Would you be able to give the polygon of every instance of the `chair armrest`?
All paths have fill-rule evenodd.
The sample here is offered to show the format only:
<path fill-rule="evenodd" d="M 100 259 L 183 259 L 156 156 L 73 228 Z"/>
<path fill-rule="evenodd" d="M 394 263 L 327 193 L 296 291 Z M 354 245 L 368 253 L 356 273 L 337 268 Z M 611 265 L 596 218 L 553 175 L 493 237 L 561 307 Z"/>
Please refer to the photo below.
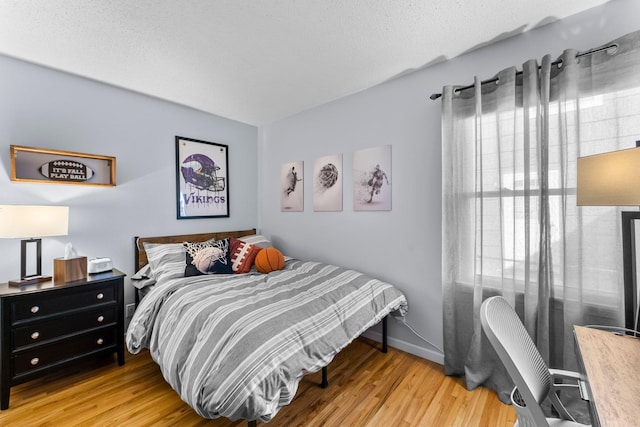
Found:
<path fill-rule="evenodd" d="M 584 378 L 581 374 L 577 372 L 564 370 L 554 369 L 549 369 L 551 376 L 551 391 L 555 393 L 565 389 L 579 388 L 581 382 L 584 382 Z M 564 380 L 570 380 L 570 382 L 564 382 Z"/>
<path fill-rule="evenodd" d="M 585 401 L 589 401 L 590 397 L 586 383 L 585 376 L 577 372 L 554 369 L 549 369 L 552 376 L 552 391 L 555 392 L 562 390 L 562 388 L 578 388 L 580 395 L 581 399 Z M 555 383 L 554 379 L 564 379 L 575 380 L 577 384 L 569 384 Z"/>
<path fill-rule="evenodd" d="M 576 421 L 574 417 L 570 414 L 560 399 L 559 394 L 562 390 L 572 389 L 580 391 L 580 397 L 584 398 L 582 393 L 583 389 L 580 385 L 584 378 L 580 373 L 573 371 L 554 369 L 549 369 L 551 376 L 551 386 L 549 396 L 548 396 L 553 406 L 557 411 L 561 418 L 567 420 Z M 556 381 L 569 380 L 571 382 L 565 383 Z"/>
<path fill-rule="evenodd" d="M 577 381 L 580 380 L 584 379 L 584 376 L 578 372 L 565 370 L 555 369 L 549 369 L 550 374 L 553 378 L 566 379 L 572 379 Z"/>

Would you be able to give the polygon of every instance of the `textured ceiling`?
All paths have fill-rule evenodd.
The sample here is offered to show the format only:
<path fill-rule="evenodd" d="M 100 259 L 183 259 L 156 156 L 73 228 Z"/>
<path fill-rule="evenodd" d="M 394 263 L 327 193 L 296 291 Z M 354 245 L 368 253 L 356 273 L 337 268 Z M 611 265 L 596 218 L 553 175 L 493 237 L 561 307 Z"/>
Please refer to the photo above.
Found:
<path fill-rule="evenodd" d="M 602 4 L 605 0 L 332 0 L 52 0 L 0 0 L 0 53 L 174 102 L 253 125 L 268 123 L 375 85 L 396 76 L 446 58 L 451 58 L 480 45 L 503 38 Z"/>

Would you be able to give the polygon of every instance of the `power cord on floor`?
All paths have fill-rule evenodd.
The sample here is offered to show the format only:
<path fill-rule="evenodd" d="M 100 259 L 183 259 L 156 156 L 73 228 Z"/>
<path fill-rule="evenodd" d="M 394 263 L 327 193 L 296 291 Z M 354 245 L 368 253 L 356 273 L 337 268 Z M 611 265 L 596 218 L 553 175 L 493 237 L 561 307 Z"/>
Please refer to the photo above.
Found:
<path fill-rule="evenodd" d="M 444 351 L 417 332 L 408 322 L 407 324 L 406 318 L 403 316 L 390 316 L 398 322 L 404 325 L 413 333 L 419 338 L 442 353 L 444 354 Z"/>

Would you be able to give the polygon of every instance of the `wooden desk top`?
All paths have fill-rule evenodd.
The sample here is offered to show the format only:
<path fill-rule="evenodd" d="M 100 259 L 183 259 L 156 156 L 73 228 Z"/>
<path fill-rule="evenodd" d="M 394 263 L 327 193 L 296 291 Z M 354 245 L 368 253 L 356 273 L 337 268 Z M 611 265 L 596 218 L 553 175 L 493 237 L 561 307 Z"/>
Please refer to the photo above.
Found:
<path fill-rule="evenodd" d="M 574 331 L 580 355 L 591 392 L 591 403 L 596 412 L 601 426 L 640 426 L 640 339 L 628 336 L 620 336 L 607 331 L 578 326 L 574 326 Z M 598 424 L 597 420 L 592 420 L 594 425 Z"/>

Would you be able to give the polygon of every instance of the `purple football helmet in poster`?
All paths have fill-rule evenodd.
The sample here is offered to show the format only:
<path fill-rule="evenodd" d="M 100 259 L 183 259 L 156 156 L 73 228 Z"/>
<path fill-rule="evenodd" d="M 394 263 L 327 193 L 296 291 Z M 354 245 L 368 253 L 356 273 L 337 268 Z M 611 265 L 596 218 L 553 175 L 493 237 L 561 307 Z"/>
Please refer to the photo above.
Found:
<path fill-rule="evenodd" d="M 181 171 L 185 182 L 189 183 L 202 190 L 215 191 L 224 191 L 225 187 L 225 177 L 217 177 L 216 173 L 220 168 L 214 161 L 205 155 L 201 154 L 194 154 L 187 157 L 182 164 Z"/>

